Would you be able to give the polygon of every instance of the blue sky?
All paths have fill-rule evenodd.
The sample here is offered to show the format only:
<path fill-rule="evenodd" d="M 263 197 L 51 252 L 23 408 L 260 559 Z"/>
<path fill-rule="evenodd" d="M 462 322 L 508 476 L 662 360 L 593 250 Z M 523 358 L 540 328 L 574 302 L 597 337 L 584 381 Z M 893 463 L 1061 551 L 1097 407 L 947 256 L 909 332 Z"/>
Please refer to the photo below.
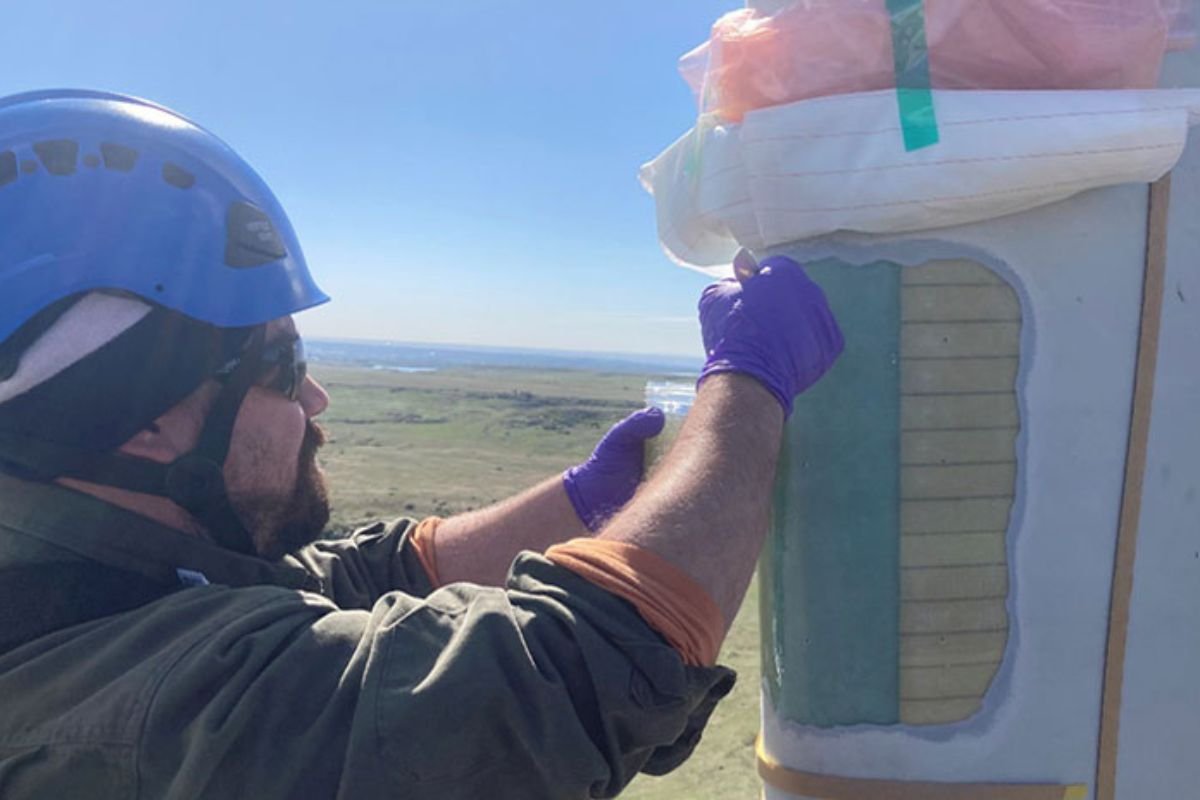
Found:
<path fill-rule="evenodd" d="M 733 0 L 631 0 L 553 4 L 528 0 L 291 2 L 118 0 L 108 3 L 43 0 L 8 6 L 0 94 L 49 87 L 101 88 L 140 95 L 177 109 L 222 136 L 264 176 L 290 213 L 313 271 L 335 303 L 298 318 L 306 335 L 652 353 L 697 354 L 700 346 L 694 304 L 707 278 L 671 264 L 657 244 L 652 200 L 637 182 L 637 170 L 694 122 L 695 104 L 676 70 L 677 57 L 703 40 L 715 18 L 739 5 Z"/>

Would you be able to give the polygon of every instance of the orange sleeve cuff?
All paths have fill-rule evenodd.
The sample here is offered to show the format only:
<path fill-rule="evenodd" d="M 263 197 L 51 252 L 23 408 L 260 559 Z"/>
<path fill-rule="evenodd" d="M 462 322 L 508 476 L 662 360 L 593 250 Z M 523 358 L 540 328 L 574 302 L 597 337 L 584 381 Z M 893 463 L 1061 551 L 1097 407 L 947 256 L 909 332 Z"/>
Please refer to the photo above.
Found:
<path fill-rule="evenodd" d="M 421 521 L 409 537 L 410 544 L 413 548 L 419 562 L 425 571 L 434 589 L 442 586 L 437 569 L 436 544 L 435 540 L 437 529 L 443 519 L 436 517 L 430 517 Z"/>
<path fill-rule="evenodd" d="M 716 663 L 725 628 L 722 614 L 707 592 L 686 573 L 650 550 L 634 545 L 607 539 L 579 538 L 550 548 L 545 554 L 548 559 L 633 604 L 643 618 L 669 642 L 690 666 L 710 666 Z"/>

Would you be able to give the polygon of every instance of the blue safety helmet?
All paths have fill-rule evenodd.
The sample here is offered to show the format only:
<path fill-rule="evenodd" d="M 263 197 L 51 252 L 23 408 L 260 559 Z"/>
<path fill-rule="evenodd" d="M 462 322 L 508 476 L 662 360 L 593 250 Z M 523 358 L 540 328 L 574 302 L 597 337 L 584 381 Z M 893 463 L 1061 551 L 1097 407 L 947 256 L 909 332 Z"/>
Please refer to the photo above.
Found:
<path fill-rule="evenodd" d="M 56 90 L 25 93 L 0 99 L 0 300 L 0 342 L 39 311 L 62 298 L 95 289 L 122 290 L 220 328 L 257 325 L 325 302 L 329 299 L 314 283 L 291 225 L 269 188 L 233 150 L 210 132 L 168 109 L 140 99 L 98 91 Z"/>

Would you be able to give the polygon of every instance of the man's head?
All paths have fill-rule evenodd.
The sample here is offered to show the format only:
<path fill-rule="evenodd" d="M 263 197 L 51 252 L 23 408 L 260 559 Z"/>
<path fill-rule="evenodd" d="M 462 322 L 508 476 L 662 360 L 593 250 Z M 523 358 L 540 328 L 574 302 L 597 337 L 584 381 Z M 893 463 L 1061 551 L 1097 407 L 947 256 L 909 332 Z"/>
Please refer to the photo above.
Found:
<path fill-rule="evenodd" d="M 165 465 L 173 464 L 195 451 L 232 375 L 251 359 L 244 396 L 236 410 L 222 467 L 225 488 L 236 516 L 252 536 L 257 554 L 274 559 L 311 541 L 322 532 L 330 514 L 323 478 L 315 456 L 325 436 L 314 420 L 327 406 L 328 395 L 307 373 L 300 338 L 290 317 L 274 321 L 252 331 L 220 332 L 133 298 L 94 293 L 81 297 L 19 356 L 16 371 L 0 384 L 0 429 L 43 441 Z M 46 477 L 146 515 L 179 529 L 207 536 L 206 526 L 173 500 L 72 476 L 69 464 L 46 463 Z"/>
<path fill-rule="evenodd" d="M 290 318 L 271 323 L 266 330 L 267 348 L 275 346 L 279 352 L 294 354 L 273 364 L 265 361 L 261 379 L 247 394 L 236 420 L 229 455 L 224 466 L 226 483 L 235 509 L 254 537 L 260 555 L 278 557 L 311 542 L 323 532 L 331 514 L 323 474 L 316 460 L 317 451 L 325 442 L 325 433 L 313 419 L 325 410 L 329 397 L 318 383 L 305 372 L 300 340 Z"/>
<path fill-rule="evenodd" d="M 0 98 L 0 323 L 0 469 L 28 479 L 60 480 L 121 503 L 180 526 L 202 529 L 230 550 L 274 556 L 313 536 L 329 515 L 314 453 L 322 437 L 312 421 L 328 401 L 322 389 L 304 375 L 291 314 L 328 300 L 311 279 L 292 229 L 274 196 L 248 166 L 211 134 L 172 112 L 142 101 L 95 92 L 61 91 Z"/>
<path fill-rule="evenodd" d="M 262 361 L 259 371 L 238 410 L 222 471 L 230 501 L 241 522 L 252 535 L 258 554 L 273 559 L 311 542 L 323 532 L 330 513 L 324 478 L 317 461 L 317 453 L 326 436 L 314 420 L 329 403 L 324 389 L 305 372 L 298 335 L 290 317 L 267 324 L 264 335 L 264 350 L 292 356 Z M 208 377 L 193 393 L 121 447 L 120 452 L 169 464 L 195 450 L 221 392 L 223 376 Z"/>

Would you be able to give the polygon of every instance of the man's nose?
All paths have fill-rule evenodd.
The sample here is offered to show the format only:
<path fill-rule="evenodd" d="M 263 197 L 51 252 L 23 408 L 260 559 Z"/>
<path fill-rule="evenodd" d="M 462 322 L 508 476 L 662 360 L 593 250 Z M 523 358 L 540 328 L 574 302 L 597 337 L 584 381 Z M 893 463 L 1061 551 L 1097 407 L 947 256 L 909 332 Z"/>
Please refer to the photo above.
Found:
<path fill-rule="evenodd" d="M 329 395 L 322 385 L 310 376 L 306 377 L 300 388 L 297 398 L 307 417 L 314 418 L 320 415 L 329 405 Z"/>

